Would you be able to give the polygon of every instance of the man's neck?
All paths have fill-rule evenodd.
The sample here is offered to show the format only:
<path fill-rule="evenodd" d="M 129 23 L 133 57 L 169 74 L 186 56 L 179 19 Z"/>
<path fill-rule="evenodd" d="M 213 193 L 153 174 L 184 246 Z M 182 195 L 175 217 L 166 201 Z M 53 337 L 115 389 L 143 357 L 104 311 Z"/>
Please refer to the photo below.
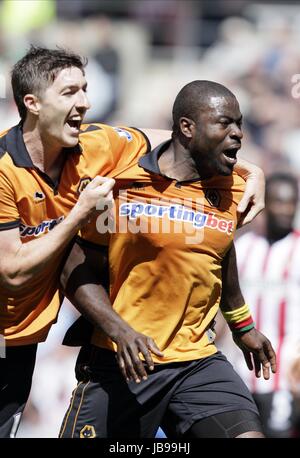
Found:
<path fill-rule="evenodd" d="M 159 167 L 162 174 L 170 178 L 174 179 L 178 181 L 187 181 L 205 178 L 200 175 L 195 163 L 191 156 L 189 151 L 181 145 L 177 139 L 174 139 L 170 144 L 169 148 L 162 153 L 158 160 Z"/>
<path fill-rule="evenodd" d="M 36 167 L 49 176 L 54 180 L 59 176 L 64 162 L 64 156 L 62 153 L 62 148 L 53 144 L 47 139 L 43 139 L 37 126 L 30 123 L 30 121 L 25 121 L 23 128 L 23 137 L 26 148 L 31 159 L 35 167 Z"/>

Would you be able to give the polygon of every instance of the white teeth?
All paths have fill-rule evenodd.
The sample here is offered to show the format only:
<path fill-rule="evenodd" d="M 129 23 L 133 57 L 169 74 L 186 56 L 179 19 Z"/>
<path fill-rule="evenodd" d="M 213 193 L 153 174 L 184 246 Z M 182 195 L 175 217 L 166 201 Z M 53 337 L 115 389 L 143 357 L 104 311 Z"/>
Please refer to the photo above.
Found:
<path fill-rule="evenodd" d="M 238 158 L 227 156 L 224 152 L 223 154 L 227 162 L 234 163 L 232 164 L 236 163 L 237 159 Z"/>
<path fill-rule="evenodd" d="M 66 122 L 66 124 L 72 129 L 80 130 L 78 129 L 80 129 L 81 121 L 82 120 L 68 119 Z"/>
<path fill-rule="evenodd" d="M 80 131 L 80 129 L 79 125 L 69 125 L 71 124 L 67 122 L 66 125 L 68 126 L 69 132 L 71 132 L 73 134 L 78 135 Z"/>

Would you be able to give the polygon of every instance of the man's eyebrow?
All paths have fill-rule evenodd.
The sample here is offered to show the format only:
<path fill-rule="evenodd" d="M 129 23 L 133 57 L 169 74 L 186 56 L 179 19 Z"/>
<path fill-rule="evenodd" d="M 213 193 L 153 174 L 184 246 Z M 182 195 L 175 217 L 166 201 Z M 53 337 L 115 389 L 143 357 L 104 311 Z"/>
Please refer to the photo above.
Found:
<path fill-rule="evenodd" d="M 234 118 L 231 116 L 223 114 L 221 114 L 217 117 L 220 119 L 225 118 L 231 122 L 241 122 L 243 119 L 243 115 L 239 116 L 238 118 Z"/>
<path fill-rule="evenodd" d="M 82 86 L 79 84 L 73 83 L 69 83 L 62 87 L 61 91 L 63 91 L 67 89 L 77 89 L 81 87 Z M 88 88 L 87 87 L 87 83 L 85 83 L 82 87 L 84 89 Z"/>

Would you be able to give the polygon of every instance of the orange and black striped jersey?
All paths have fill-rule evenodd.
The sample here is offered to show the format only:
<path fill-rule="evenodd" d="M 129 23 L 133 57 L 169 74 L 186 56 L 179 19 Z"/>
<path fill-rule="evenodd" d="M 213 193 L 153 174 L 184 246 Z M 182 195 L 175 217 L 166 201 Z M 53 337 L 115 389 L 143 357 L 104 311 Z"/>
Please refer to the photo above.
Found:
<path fill-rule="evenodd" d="M 166 142 L 145 155 L 137 154 L 135 159 L 128 162 L 127 167 L 122 163 L 122 169 L 115 169 L 113 175 L 116 180 L 115 192 L 115 220 L 111 230 L 109 246 L 110 284 L 110 293 L 114 310 L 136 330 L 153 338 L 164 353 L 164 358 L 153 357 L 156 362 L 171 362 L 191 360 L 208 356 L 216 351 L 210 326 L 218 310 L 221 293 L 221 262 L 232 243 L 237 223 L 237 206 L 244 190 L 244 180 L 235 173 L 229 177 L 217 176 L 210 179 L 179 182 L 161 175 L 158 164 L 158 157 L 170 143 Z M 101 233 L 105 231 L 105 215 L 100 215 L 97 220 L 97 226 L 87 226 L 82 232 L 82 238 L 95 243 L 103 241 Z M 110 349 L 117 348 L 100 330 L 95 330 L 92 339 L 93 344 Z"/>
<path fill-rule="evenodd" d="M 59 181 L 55 183 L 44 173 L 34 166 L 24 143 L 21 124 L 1 134 L 0 143 L 0 231 L 19 227 L 20 238 L 23 243 L 42 237 L 64 219 L 77 201 L 79 193 L 88 182 L 98 174 L 106 175 L 117 166 L 121 167 L 125 156 L 129 158 L 134 154 L 147 151 L 147 140 L 140 131 L 130 128 L 115 128 L 101 124 L 87 124 L 82 126 L 79 143 L 75 148 L 61 150 L 66 158 Z M 8 345 L 21 345 L 34 343 L 45 340 L 51 324 L 56 321 L 60 305 L 60 298 L 57 290 L 59 277 L 64 254 L 49 262 L 21 292 L 13 294 L 1 286 L 0 297 L 0 334 L 4 335 Z"/>

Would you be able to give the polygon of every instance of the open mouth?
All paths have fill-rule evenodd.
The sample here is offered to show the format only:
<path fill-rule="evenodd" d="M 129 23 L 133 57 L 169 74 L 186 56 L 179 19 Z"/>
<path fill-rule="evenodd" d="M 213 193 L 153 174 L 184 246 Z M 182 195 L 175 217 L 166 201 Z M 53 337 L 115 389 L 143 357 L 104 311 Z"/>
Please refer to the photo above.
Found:
<path fill-rule="evenodd" d="M 70 119 L 66 121 L 66 123 L 70 128 L 73 132 L 77 133 L 79 132 L 82 120 L 80 119 L 76 120 L 72 119 Z"/>
<path fill-rule="evenodd" d="M 236 147 L 232 148 L 224 149 L 223 154 L 227 162 L 231 164 L 235 164 L 237 161 L 237 153 L 239 149 L 239 147 Z"/>

